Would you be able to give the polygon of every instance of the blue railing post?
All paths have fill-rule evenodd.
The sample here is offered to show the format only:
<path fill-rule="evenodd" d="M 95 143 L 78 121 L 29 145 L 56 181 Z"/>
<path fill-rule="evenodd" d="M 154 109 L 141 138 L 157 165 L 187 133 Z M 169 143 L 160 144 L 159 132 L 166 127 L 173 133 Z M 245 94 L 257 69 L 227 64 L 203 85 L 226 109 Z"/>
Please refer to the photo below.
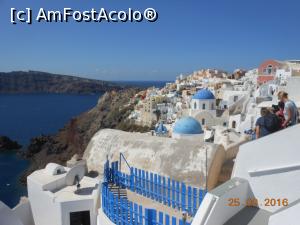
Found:
<path fill-rule="evenodd" d="M 110 180 L 110 170 L 109 172 L 110 168 L 109 165 L 109 161 L 108 159 L 104 165 L 104 182 L 109 182 Z"/>
<path fill-rule="evenodd" d="M 138 214 L 138 206 L 135 202 L 134 205 L 134 215 L 135 225 L 138 225 L 139 224 L 139 220 L 138 222 L 139 219 Z"/>
<path fill-rule="evenodd" d="M 134 168 L 134 183 L 136 192 L 138 193 L 138 172 L 137 168 Z"/>
<path fill-rule="evenodd" d="M 157 185 L 158 187 L 157 182 L 158 184 L 157 174 L 154 174 L 154 193 L 155 197 L 154 195 L 156 201 L 157 199 L 158 201 L 158 190 Z"/>
<path fill-rule="evenodd" d="M 144 224 L 143 221 L 143 207 L 141 206 L 139 206 L 139 225 L 143 225 Z"/>
<path fill-rule="evenodd" d="M 167 194 L 168 198 L 167 196 L 168 206 L 171 206 L 171 181 L 169 177 L 168 179 L 168 183 Z"/>
<path fill-rule="evenodd" d="M 146 195 L 149 199 L 150 195 L 150 186 L 149 177 L 149 173 L 147 170 L 146 175 Z"/>
<path fill-rule="evenodd" d="M 117 196 L 114 196 L 114 208 L 115 214 L 113 218 L 113 222 L 117 223 L 118 219 L 119 209 L 119 203 L 118 202 L 119 200 Z"/>
<path fill-rule="evenodd" d="M 151 199 L 154 199 L 154 184 L 153 173 L 150 173 L 150 189 Z"/>
<path fill-rule="evenodd" d="M 146 216 L 145 214 L 146 220 L 146 224 L 144 225 L 157 225 L 156 218 L 156 210 L 154 209 L 147 209 L 145 210 Z"/>
<path fill-rule="evenodd" d="M 123 207 L 123 198 L 120 198 L 120 210 L 119 217 L 121 224 L 124 224 L 123 221 L 124 208 Z"/>
<path fill-rule="evenodd" d="M 130 219 L 130 213 L 129 209 L 128 200 L 126 199 L 124 199 L 125 214 L 124 216 L 125 224 L 128 225 L 132 223 L 129 223 Z"/>
<path fill-rule="evenodd" d="M 133 216 L 133 203 L 131 202 L 129 202 L 129 209 L 130 213 L 129 211 L 130 215 L 130 224 L 134 224 L 133 221 L 134 221 Z"/>
<path fill-rule="evenodd" d="M 149 212 L 149 209 L 146 208 L 145 211 L 145 225 L 147 225 L 151 222 L 148 221 L 151 219 L 151 216 Z"/>
<path fill-rule="evenodd" d="M 188 188 L 188 208 L 187 206 L 189 214 L 192 215 L 192 189 L 189 185 Z"/>
<path fill-rule="evenodd" d="M 170 225 L 170 217 L 167 213 L 165 216 L 165 225 Z"/>
<path fill-rule="evenodd" d="M 145 183 L 146 185 L 145 178 L 145 172 L 146 171 L 142 170 L 142 190 L 143 196 L 146 196 L 146 186 Z"/>
<path fill-rule="evenodd" d="M 193 188 L 193 215 L 195 215 L 197 211 L 197 188 Z"/>
<path fill-rule="evenodd" d="M 163 213 L 161 212 L 159 212 L 159 225 L 164 225 L 163 218 Z"/>
<path fill-rule="evenodd" d="M 109 217 L 111 220 L 114 212 L 113 207 L 113 194 L 111 193 L 109 193 Z"/>
<path fill-rule="evenodd" d="M 172 225 L 176 225 L 176 221 L 177 221 L 176 217 L 172 217 Z"/>
<path fill-rule="evenodd" d="M 167 204 L 167 200 L 166 187 L 166 179 L 167 178 L 163 177 L 163 192 L 162 194 L 163 198 L 163 202 L 165 206 Z"/>
<path fill-rule="evenodd" d="M 115 175 L 115 165 L 113 161 L 111 164 L 110 176 L 111 175 L 110 179 L 112 183 L 115 183 L 115 178 L 116 180 Z"/>
<path fill-rule="evenodd" d="M 161 204 L 162 200 L 162 188 L 161 181 L 161 177 L 162 176 L 158 175 L 158 200 Z"/>
<path fill-rule="evenodd" d="M 178 209 L 180 210 L 181 205 L 180 204 L 180 185 L 178 181 L 176 181 L 176 204 Z"/>
<path fill-rule="evenodd" d="M 119 172 L 118 169 L 118 162 L 112 162 L 112 173 L 111 171 L 112 175 L 112 182 L 117 185 L 119 185 L 118 172 Z"/>
<path fill-rule="evenodd" d="M 139 179 L 138 177 L 139 183 L 138 181 L 139 185 L 138 184 L 139 187 L 139 192 L 138 193 L 142 195 L 142 179 L 141 170 L 139 168 L 138 172 L 138 175 Z"/>
<path fill-rule="evenodd" d="M 176 181 L 172 180 L 172 207 L 175 208 L 176 207 L 176 203 L 175 190 L 175 182 Z"/>
<path fill-rule="evenodd" d="M 199 208 L 203 199 L 203 192 L 200 188 L 199 190 L 199 202 L 198 206 Z"/>
<path fill-rule="evenodd" d="M 186 209 L 186 186 L 183 182 L 181 185 L 181 208 L 184 212 Z"/>

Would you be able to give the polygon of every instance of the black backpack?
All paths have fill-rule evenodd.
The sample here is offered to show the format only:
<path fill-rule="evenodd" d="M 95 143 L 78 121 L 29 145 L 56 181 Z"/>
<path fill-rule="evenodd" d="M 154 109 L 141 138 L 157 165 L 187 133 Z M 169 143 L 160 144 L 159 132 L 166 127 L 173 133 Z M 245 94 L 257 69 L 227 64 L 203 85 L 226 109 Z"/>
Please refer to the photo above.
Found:
<path fill-rule="evenodd" d="M 275 132 L 281 129 L 281 123 L 280 118 L 276 115 L 272 113 L 270 113 L 264 117 L 264 127 L 271 133 Z"/>

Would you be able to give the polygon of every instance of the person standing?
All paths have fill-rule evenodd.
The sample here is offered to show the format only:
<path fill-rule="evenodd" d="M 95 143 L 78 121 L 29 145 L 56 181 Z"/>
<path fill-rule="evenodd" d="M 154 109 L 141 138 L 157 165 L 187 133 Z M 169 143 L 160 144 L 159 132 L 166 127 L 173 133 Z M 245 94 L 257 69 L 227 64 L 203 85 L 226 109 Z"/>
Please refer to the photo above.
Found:
<path fill-rule="evenodd" d="M 296 125 L 298 121 L 299 113 L 296 105 L 293 101 L 288 98 L 288 93 L 284 92 L 280 92 L 278 96 L 280 101 L 284 102 L 284 109 L 283 113 L 284 113 L 285 120 L 283 124 L 283 128 L 284 126 L 285 128 L 291 126 Z"/>
<path fill-rule="evenodd" d="M 281 126 L 280 121 L 277 115 L 273 114 L 270 110 L 264 107 L 261 110 L 261 117 L 257 119 L 256 124 L 256 130 L 255 128 L 256 137 L 257 139 L 268 135 L 277 131 L 281 129 Z"/>
<path fill-rule="evenodd" d="M 277 109 L 278 107 L 278 110 L 274 112 L 278 117 L 280 121 L 281 127 L 283 130 L 284 126 L 285 119 L 284 114 L 284 106 L 285 106 L 284 102 L 280 101 L 278 103 Z"/>

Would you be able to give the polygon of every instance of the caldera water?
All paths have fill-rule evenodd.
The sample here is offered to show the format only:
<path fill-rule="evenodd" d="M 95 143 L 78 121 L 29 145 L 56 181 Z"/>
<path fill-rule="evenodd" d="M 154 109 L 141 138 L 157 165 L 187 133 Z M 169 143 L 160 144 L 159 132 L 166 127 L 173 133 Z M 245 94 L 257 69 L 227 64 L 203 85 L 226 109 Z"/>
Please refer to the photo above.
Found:
<path fill-rule="evenodd" d="M 54 134 L 68 122 L 73 117 L 78 115 L 83 112 L 88 110 L 96 105 L 101 94 L 93 95 L 78 95 L 56 94 L 0 94 L 0 135 L 5 135 L 12 139 L 17 141 L 25 147 L 29 144 L 30 139 L 41 134 Z M 0 200 L 11 207 L 15 206 L 19 201 L 20 197 L 26 195 L 26 187 L 19 183 L 20 176 L 29 165 L 29 161 L 20 158 L 13 150 L 9 152 L 0 152 Z"/>

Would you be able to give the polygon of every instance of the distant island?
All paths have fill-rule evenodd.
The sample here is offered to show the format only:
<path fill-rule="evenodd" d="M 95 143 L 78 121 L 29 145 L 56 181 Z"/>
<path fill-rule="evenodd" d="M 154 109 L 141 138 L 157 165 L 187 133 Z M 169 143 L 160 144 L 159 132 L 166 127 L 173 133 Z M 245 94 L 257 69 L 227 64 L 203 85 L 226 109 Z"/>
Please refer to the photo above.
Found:
<path fill-rule="evenodd" d="M 0 72 L 0 93 L 53 93 L 86 94 L 94 94 L 114 90 L 118 90 L 122 89 L 122 87 L 112 82 L 97 80 L 65 75 L 53 74 L 45 72 L 33 71 L 16 71 L 12 72 Z"/>
<path fill-rule="evenodd" d="M 5 151 L 13 150 L 17 150 L 21 148 L 22 146 L 18 143 L 17 142 L 10 139 L 9 137 L 5 136 L 0 136 L 0 152 Z"/>

